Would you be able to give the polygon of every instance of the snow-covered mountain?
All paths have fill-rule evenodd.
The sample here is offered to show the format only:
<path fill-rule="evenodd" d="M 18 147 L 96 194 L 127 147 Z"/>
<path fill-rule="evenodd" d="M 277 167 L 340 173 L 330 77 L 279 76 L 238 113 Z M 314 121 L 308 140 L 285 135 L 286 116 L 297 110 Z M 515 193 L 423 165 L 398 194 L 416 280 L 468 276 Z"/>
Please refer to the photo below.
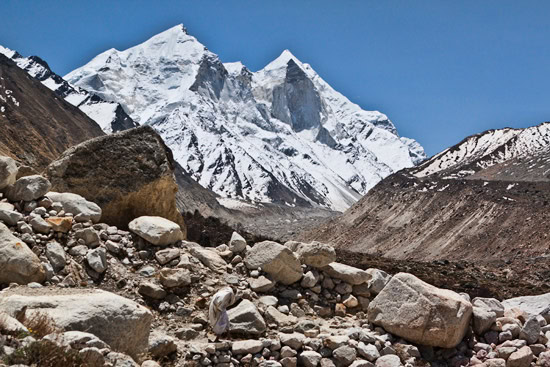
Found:
<path fill-rule="evenodd" d="M 260 71 L 252 72 L 239 62 L 225 64 L 187 32 L 182 25 L 178 25 L 136 46 L 123 51 L 110 49 L 92 59 L 89 63 L 65 76 L 66 81 L 108 101 L 119 103 L 136 123 L 153 125 L 173 151 L 175 159 L 202 185 L 226 197 L 295 205 L 318 206 L 339 210 L 345 210 L 384 177 L 404 167 L 411 167 L 425 158 L 423 148 L 414 140 L 400 137 L 388 116 L 376 111 L 365 111 L 332 88 L 307 64 L 301 62 L 287 50 Z"/>
<path fill-rule="evenodd" d="M 50 89 L 73 105 L 77 107 L 85 113 L 91 118 L 107 133 L 119 131 L 138 126 L 117 102 L 107 101 L 87 91 L 70 84 L 61 77 L 52 71 L 49 66 L 44 60 L 37 56 L 24 57 L 17 52 L 4 47 L 0 45 L 0 52 L 14 61 L 21 69 L 25 70 L 28 74 L 37 79 Z"/>
<path fill-rule="evenodd" d="M 467 177 L 487 168 L 514 159 L 523 159 L 539 155 L 550 150 L 550 123 L 546 122 L 536 126 L 520 129 L 506 128 L 486 131 L 482 133 L 470 136 L 456 145 L 445 150 L 426 161 L 410 171 L 417 177 L 424 177 L 432 175 L 438 175 L 444 178 L 458 178 Z"/>

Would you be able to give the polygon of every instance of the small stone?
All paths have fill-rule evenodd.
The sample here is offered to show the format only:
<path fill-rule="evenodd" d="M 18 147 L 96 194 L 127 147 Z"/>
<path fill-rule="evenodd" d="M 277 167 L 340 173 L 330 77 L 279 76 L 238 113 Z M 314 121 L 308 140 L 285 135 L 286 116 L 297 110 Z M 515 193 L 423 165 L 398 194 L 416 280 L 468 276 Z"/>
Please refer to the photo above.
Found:
<path fill-rule="evenodd" d="M 347 366 L 351 365 L 356 358 L 357 354 L 355 349 L 347 345 L 334 349 L 332 353 L 333 358 L 336 362 L 337 365 L 342 366 Z"/>
<path fill-rule="evenodd" d="M 57 272 L 65 267 L 66 259 L 66 255 L 64 250 L 62 246 L 58 243 L 54 241 L 55 242 L 49 242 L 46 246 L 46 256 L 52 265 L 55 271 Z"/>
<path fill-rule="evenodd" d="M 34 216 L 30 221 L 29 223 L 35 232 L 38 232 L 44 234 L 48 234 L 52 226 L 46 222 L 43 218 L 38 216 Z"/>
<path fill-rule="evenodd" d="M 161 250 L 160 250 L 155 253 L 155 257 L 159 263 L 160 265 L 164 265 L 180 256 L 180 250 L 176 248 L 169 248 Z"/>
<path fill-rule="evenodd" d="M 86 257 L 88 264 L 92 269 L 98 273 L 102 273 L 106 271 L 107 267 L 106 250 L 101 247 L 90 251 L 87 253 Z"/>
<path fill-rule="evenodd" d="M 525 346 L 510 355 L 507 361 L 507 367 L 529 367 L 533 359 L 533 353 L 529 347 Z"/>
<path fill-rule="evenodd" d="M 237 232 L 233 232 L 232 236 L 229 243 L 229 250 L 233 252 L 234 253 L 239 253 L 243 252 L 246 248 L 247 244 L 246 240 L 239 234 Z"/>
<path fill-rule="evenodd" d="M 167 294 L 165 290 L 157 284 L 149 282 L 142 282 L 139 287 L 138 292 L 142 295 L 151 298 L 160 300 L 165 298 Z"/>

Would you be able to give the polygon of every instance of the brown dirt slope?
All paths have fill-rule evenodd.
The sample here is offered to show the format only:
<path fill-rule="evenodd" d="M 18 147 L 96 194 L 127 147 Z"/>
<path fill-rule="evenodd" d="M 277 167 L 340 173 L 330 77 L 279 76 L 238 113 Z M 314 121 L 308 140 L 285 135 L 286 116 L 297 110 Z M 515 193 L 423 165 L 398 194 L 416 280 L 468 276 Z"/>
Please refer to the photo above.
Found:
<path fill-rule="evenodd" d="M 40 171 L 69 147 L 91 138 L 104 135 L 100 127 L 76 107 L 72 106 L 17 66 L 12 60 L 0 54 L 0 154 L 10 156 L 23 164 L 28 165 Z"/>

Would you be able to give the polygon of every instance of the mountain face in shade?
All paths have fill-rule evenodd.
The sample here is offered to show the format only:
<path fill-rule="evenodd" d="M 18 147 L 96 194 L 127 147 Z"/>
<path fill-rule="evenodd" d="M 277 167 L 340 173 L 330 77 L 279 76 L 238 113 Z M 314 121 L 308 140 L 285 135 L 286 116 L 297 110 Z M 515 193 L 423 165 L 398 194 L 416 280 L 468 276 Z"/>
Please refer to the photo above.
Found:
<path fill-rule="evenodd" d="M 31 76 L 37 79 L 59 96 L 80 109 L 98 124 L 107 133 L 115 132 L 124 130 L 138 126 L 126 113 L 118 103 L 104 100 L 97 96 L 79 88 L 71 85 L 60 76 L 52 71 L 46 61 L 37 56 L 24 57 L 17 52 L 0 46 L 0 53 L 11 59 Z"/>
<path fill-rule="evenodd" d="M 413 166 L 425 158 L 423 149 L 416 141 L 399 136 L 388 116 L 376 111 L 365 111 L 332 88 L 307 64 L 301 62 L 287 50 L 262 70 L 252 72 L 239 62 L 224 63 L 179 25 L 155 36 L 141 44 L 123 51 L 111 49 L 97 56 L 88 63 L 65 76 L 68 82 L 106 101 L 120 104 L 125 112 L 136 122 L 153 126 L 172 150 L 176 160 L 197 182 L 227 198 L 276 203 L 291 206 L 310 206 L 344 211 L 383 178 L 400 169 Z"/>
<path fill-rule="evenodd" d="M 550 256 L 548 245 L 548 223 L 550 216 L 550 123 L 546 123 L 523 129 L 498 129 L 471 136 L 415 167 L 402 170 L 384 179 L 365 196 L 342 215 L 302 235 L 302 239 L 328 241 L 338 248 L 353 252 L 406 260 L 438 260 L 507 261 Z"/>
<path fill-rule="evenodd" d="M 2 132 L 0 136 L 0 155 L 5 155 L 13 157 L 21 164 L 30 166 L 37 170 L 41 170 L 68 148 L 85 140 L 105 134 L 100 127 L 80 110 L 61 98 L 18 66 L 14 61 L 0 54 L 0 128 Z"/>

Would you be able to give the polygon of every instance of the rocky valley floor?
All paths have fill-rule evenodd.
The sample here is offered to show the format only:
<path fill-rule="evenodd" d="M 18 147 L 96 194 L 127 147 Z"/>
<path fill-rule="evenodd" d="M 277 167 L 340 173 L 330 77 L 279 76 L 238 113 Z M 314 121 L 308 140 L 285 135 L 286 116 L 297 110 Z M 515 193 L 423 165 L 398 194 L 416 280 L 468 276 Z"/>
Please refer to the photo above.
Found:
<path fill-rule="evenodd" d="M 2 158 L 0 211 L 0 282 L 4 288 L 0 293 L 0 365 L 21 366 L 284 366 L 368 366 L 549 366 L 550 296 L 506 299 L 521 294 L 535 294 L 546 290 L 542 282 L 543 270 L 534 263 L 531 268 L 541 278 L 540 284 L 529 288 L 525 286 L 528 276 L 512 268 L 517 264 L 504 264 L 499 272 L 466 263 L 437 262 L 429 264 L 387 262 L 381 258 L 357 256 L 335 251 L 329 244 L 287 241 L 284 245 L 271 241 L 248 243 L 236 232 L 226 244 L 208 248 L 185 240 L 178 224 L 160 217 L 142 216 L 131 221 L 126 231 L 101 222 L 101 207 L 76 194 L 50 192 L 50 181 L 39 175 L 17 177 L 17 166 L 8 158 Z M 213 295 L 227 285 L 236 291 L 236 302 L 228 309 L 229 333 L 216 338 L 209 327 L 208 308 Z M 507 276 L 514 283 L 505 291 L 504 280 Z"/>

